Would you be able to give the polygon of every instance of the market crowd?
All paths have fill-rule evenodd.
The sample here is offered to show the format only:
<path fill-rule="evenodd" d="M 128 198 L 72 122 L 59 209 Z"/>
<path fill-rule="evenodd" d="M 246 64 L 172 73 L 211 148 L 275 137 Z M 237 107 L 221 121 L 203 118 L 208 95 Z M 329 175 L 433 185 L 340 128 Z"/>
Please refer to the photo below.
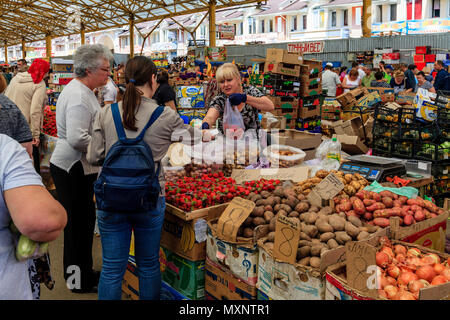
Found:
<path fill-rule="evenodd" d="M 233 62 L 213 67 L 210 76 L 197 67 L 193 72 L 200 82 L 210 77 L 205 99 L 208 109 L 199 129 L 186 125 L 178 114 L 175 92 L 168 82 L 169 74 L 186 69 L 185 60 L 172 64 L 167 71 L 158 69 L 149 57 L 138 56 L 116 67 L 116 73 L 124 79 L 124 83 L 116 83 L 111 77 L 112 53 L 103 45 L 82 45 L 73 55 L 75 78 L 66 85 L 59 96 L 56 106 L 57 143 L 50 159 L 50 170 L 56 189 L 56 200 L 45 188 L 39 175 L 41 133 L 47 94 L 47 81 L 51 72 L 49 62 L 36 58 L 29 67 L 26 60 L 19 61 L 17 73 L 9 80 L 0 75 L 0 299 L 39 299 L 40 283 L 52 287 L 49 254 L 19 262 L 15 257 L 15 235 L 9 230 L 12 221 L 22 235 L 36 242 L 47 242 L 55 240 L 64 232 L 63 272 L 69 289 L 76 294 L 98 292 L 98 299 L 121 299 L 121 285 L 127 264 L 132 230 L 134 235 L 140 299 L 159 299 L 161 280 L 159 261 L 159 246 L 165 208 L 164 173 L 159 164 L 179 132 L 201 137 L 206 141 L 212 139 L 211 129 L 217 124 L 219 132 L 224 133 L 230 127 L 223 119 L 228 100 L 240 113 L 243 121 L 241 131 L 260 128 L 259 113 L 274 110 L 273 102 L 247 81 L 252 72 L 251 67 L 238 68 Z M 102 194 L 93 188 L 97 180 L 112 173 L 101 169 L 110 159 L 110 152 L 117 152 L 118 141 L 137 139 L 149 148 L 155 166 L 153 190 L 156 195 L 149 207 L 124 214 L 119 209 L 121 199 L 94 199 L 94 195 Z M 449 89 L 450 77 L 441 61 L 436 61 L 433 70 L 418 71 L 416 66 L 401 65 L 395 70 L 382 61 L 376 69 L 353 64 L 349 71 L 344 67 L 338 70 L 328 63 L 322 76 L 323 87 L 329 96 L 335 96 L 360 86 L 393 88 L 397 92 L 415 92 L 420 88 L 435 92 Z M 92 246 L 96 224 L 101 238 L 103 262 L 101 272 L 93 269 Z M 71 283 L 74 265 L 80 272 L 80 282 Z M 108 200 L 117 205 L 108 205 Z"/>

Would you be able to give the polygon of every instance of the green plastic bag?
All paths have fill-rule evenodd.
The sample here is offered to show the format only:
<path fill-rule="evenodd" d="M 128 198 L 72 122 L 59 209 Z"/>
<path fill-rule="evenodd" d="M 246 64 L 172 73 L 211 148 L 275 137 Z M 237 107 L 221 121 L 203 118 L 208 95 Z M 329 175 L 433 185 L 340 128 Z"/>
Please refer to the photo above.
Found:
<path fill-rule="evenodd" d="M 406 187 L 396 188 L 384 187 L 381 185 L 376 181 L 375 180 L 372 184 L 364 188 L 364 190 L 371 191 L 378 193 L 385 190 L 390 191 L 401 196 L 405 196 L 409 199 L 413 199 L 417 197 L 419 193 L 418 189 L 417 189 L 413 187 Z"/>

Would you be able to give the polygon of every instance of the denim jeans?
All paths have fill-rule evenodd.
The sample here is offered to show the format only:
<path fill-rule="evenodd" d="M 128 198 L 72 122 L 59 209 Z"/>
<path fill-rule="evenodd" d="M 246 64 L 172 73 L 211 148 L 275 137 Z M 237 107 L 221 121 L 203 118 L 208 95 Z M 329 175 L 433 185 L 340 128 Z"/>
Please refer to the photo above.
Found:
<path fill-rule="evenodd" d="M 139 284 L 139 295 L 141 300 L 159 300 L 161 285 L 161 280 L 159 256 L 160 241 L 165 208 L 165 197 L 160 197 L 155 210 L 144 213 L 129 214 L 119 213 L 114 213 L 98 210 L 97 214 L 102 246 L 103 263 L 98 290 L 98 296 L 99 300 L 120 300 L 122 295 L 122 282 L 128 261 L 132 229 L 134 231 L 135 251 L 135 255 Z"/>

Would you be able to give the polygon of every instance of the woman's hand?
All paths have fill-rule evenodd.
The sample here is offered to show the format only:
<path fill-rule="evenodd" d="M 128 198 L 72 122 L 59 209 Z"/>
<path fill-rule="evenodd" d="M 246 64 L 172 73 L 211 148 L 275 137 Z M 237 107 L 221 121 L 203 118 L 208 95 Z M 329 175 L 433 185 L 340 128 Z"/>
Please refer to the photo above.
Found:
<path fill-rule="evenodd" d="M 234 93 L 229 96 L 229 98 L 230 104 L 234 106 L 240 105 L 241 103 L 245 103 L 247 100 L 247 95 L 245 94 L 238 93 Z"/>
<path fill-rule="evenodd" d="M 214 137 L 210 131 L 211 130 L 205 129 L 203 130 L 202 131 L 202 138 L 203 142 L 208 142 L 215 139 L 214 138 Z"/>

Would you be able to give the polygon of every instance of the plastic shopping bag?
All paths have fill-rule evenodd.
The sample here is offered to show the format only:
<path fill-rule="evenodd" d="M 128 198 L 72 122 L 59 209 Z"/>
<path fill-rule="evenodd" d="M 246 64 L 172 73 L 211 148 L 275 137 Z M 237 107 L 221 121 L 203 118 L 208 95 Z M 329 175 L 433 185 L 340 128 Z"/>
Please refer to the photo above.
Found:
<path fill-rule="evenodd" d="M 245 128 L 244 122 L 242 116 L 240 112 L 236 106 L 232 106 L 227 98 L 226 102 L 223 119 L 223 125 L 224 133 L 227 138 L 234 139 L 240 139 L 244 136 Z"/>

